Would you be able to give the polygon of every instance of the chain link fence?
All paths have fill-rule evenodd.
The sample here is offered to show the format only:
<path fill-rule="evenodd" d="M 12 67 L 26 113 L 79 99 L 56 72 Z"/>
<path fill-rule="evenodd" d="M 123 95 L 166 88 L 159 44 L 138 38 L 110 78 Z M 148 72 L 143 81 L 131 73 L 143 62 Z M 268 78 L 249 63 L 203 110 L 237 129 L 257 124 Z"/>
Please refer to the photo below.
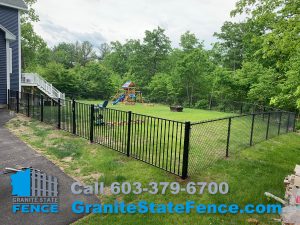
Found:
<path fill-rule="evenodd" d="M 244 148 L 251 146 L 268 139 L 285 133 L 292 132 L 295 130 L 295 113 L 287 112 L 283 112 L 264 112 L 247 115 L 235 116 L 221 119 L 192 123 L 191 130 L 190 144 L 189 161 L 189 175 L 200 173 L 204 169 L 217 162 L 226 158 Z"/>
<path fill-rule="evenodd" d="M 260 113 L 265 112 L 284 111 L 273 107 L 252 103 L 246 102 L 234 101 L 220 100 L 212 99 L 206 104 L 202 105 L 202 109 L 219 111 L 222 112 L 227 112 L 239 114 L 243 114 Z"/>

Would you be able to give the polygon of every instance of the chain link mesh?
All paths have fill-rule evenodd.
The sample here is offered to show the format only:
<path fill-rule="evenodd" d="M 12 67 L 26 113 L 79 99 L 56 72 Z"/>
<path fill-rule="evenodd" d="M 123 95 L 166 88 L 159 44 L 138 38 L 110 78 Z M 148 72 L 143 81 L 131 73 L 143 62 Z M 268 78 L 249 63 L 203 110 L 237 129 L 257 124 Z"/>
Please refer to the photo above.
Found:
<path fill-rule="evenodd" d="M 196 123 L 192 124 L 191 131 L 189 161 L 189 174 L 191 175 L 200 173 L 203 169 L 208 167 L 220 160 L 230 156 L 249 146 L 253 145 L 273 137 L 286 133 L 294 131 L 295 115 L 294 113 L 286 112 L 270 112 L 268 113 L 260 113 L 248 115 L 244 115 Z"/>
<path fill-rule="evenodd" d="M 205 168 L 211 165 L 217 161 L 226 157 L 226 150 L 228 127 L 228 119 L 223 119 L 209 122 L 200 123 L 192 126 L 191 131 L 190 143 L 189 160 L 189 175 L 201 172 Z"/>

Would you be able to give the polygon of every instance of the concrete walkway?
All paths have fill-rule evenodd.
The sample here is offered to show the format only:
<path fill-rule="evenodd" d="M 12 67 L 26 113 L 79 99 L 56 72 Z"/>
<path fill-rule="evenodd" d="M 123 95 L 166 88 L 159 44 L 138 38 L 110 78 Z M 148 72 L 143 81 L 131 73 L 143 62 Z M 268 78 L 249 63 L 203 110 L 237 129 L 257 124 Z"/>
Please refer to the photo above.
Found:
<path fill-rule="evenodd" d="M 41 213 L 25 214 L 19 213 L 13 214 L 11 210 L 12 204 L 12 194 L 11 181 L 9 175 L 0 175 L 0 225 L 66 225 L 74 222 L 85 215 L 76 215 L 71 212 L 71 205 L 76 200 L 80 200 L 91 204 L 100 202 L 95 196 L 72 195 L 71 192 L 70 187 L 74 180 L 61 171 L 57 166 L 33 150 L 6 129 L 3 125 L 12 117 L 7 110 L 0 109 L 0 169 L 7 167 L 14 167 L 18 166 L 27 167 L 32 167 L 41 170 L 49 175 L 57 177 L 59 184 L 58 188 L 59 194 L 59 205 L 60 213 L 56 214 L 39 214 Z"/>

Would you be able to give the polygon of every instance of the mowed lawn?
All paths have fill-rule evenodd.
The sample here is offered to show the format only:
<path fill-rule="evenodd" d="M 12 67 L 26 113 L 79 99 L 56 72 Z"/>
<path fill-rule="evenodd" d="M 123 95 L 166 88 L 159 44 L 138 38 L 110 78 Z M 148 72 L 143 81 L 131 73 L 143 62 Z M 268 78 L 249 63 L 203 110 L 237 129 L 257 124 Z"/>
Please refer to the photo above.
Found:
<path fill-rule="evenodd" d="M 7 126 L 11 131 L 58 165 L 69 175 L 86 183 L 92 183 L 96 180 L 103 181 L 107 186 L 114 182 L 141 182 L 145 185 L 152 181 L 161 182 L 179 182 L 183 187 L 188 181 L 201 182 L 228 182 L 230 189 L 229 194 L 225 195 L 218 194 L 210 196 L 207 192 L 203 195 L 190 195 L 183 193 L 176 195 L 170 193 L 154 195 L 147 194 L 137 195 L 112 195 L 106 188 L 106 194 L 99 196 L 103 203 L 112 203 L 116 200 L 132 203 L 142 200 L 158 203 L 183 203 L 187 200 L 205 204 L 237 203 L 241 206 L 248 204 L 264 204 L 275 203 L 275 201 L 264 197 L 264 192 L 268 191 L 280 197 L 284 197 L 284 187 L 283 183 L 284 177 L 292 173 L 295 165 L 300 163 L 300 136 L 296 133 L 286 134 L 261 143 L 232 155 L 226 160 L 222 159 L 185 181 L 164 171 L 138 161 L 96 144 L 91 144 L 86 140 L 62 131 L 56 130 L 49 126 L 22 116 L 19 116 L 9 122 Z M 199 215 L 195 213 L 187 215 L 152 215 L 148 214 L 142 215 L 90 215 L 74 224 L 79 225 L 95 225 L 102 224 L 106 225 L 117 224 L 159 224 L 163 225 L 184 224 L 198 224 L 202 225 L 212 224 L 216 225 L 231 224 L 250 224 L 247 219 L 257 219 L 260 224 L 279 224 L 272 219 L 280 217 L 276 215 L 248 215 L 244 214 L 232 215 Z"/>
<path fill-rule="evenodd" d="M 197 109 L 184 108 L 183 112 L 171 112 L 169 106 L 160 104 L 144 104 L 138 103 L 134 105 L 127 105 L 123 103 L 119 103 L 116 105 L 112 105 L 112 102 L 110 101 L 107 107 L 113 109 L 115 109 L 127 111 L 131 111 L 135 113 L 168 119 L 180 121 L 188 121 L 195 122 L 199 121 L 225 117 L 234 114 L 220 112 Z M 78 102 L 97 105 L 103 103 L 103 101 L 89 100 L 78 100 Z"/>

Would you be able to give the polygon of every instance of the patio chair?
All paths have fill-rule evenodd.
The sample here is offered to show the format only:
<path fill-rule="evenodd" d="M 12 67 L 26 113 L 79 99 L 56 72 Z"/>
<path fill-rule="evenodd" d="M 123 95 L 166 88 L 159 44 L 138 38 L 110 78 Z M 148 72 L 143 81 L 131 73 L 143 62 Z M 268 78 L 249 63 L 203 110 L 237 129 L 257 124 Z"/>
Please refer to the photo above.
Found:
<path fill-rule="evenodd" d="M 108 100 L 105 100 L 103 104 L 99 104 L 98 107 L 99 109 L 103 109 L 107 107 L 108 104 Z"/>

